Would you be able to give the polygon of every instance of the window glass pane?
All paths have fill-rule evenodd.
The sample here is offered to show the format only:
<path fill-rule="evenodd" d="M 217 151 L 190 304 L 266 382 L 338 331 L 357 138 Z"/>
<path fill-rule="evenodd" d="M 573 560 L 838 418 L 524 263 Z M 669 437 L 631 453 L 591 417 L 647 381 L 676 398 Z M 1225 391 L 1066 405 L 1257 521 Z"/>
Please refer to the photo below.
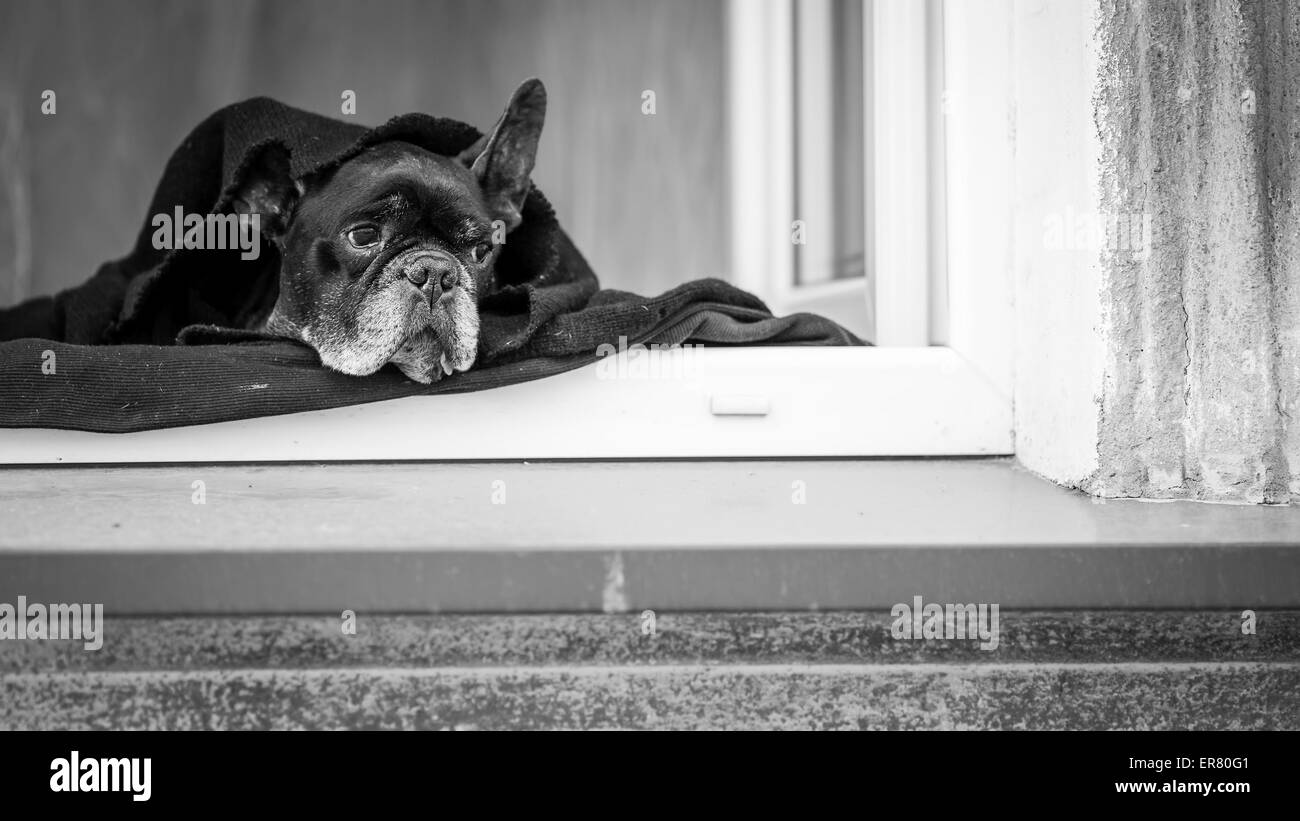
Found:
<path fill-rule="evenodd" d="M 803 285 L 863 277 L 867 275 L 865 226 L 866 180 L 864 130 L 863 0 L 814 0 L 795 3 L 796 51 L 796 92 L 797 214 L 804 218 L 813 213 L 830 222 L 826 226 L 809 224 L 807 246 L 798 254 L 797 283 Z"/>

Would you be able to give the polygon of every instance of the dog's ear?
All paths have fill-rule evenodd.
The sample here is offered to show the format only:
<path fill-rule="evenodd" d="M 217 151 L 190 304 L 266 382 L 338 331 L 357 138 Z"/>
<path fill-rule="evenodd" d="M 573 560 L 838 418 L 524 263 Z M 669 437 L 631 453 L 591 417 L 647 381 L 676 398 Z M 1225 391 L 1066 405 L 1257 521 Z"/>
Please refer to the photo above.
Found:
<path fill-rule="evenodd" d="M 530 178 L 546 113 L 546 90 L 541 81 L 535 78 L 523 82 L 513 94 L 503 114 L 491 131 L 458 155 L 458 159 L 474 172 L 486 197 L 494 218 L 501 219 L 509 231 L 522 222 L 522 208 L 530 187 Z"/>
<path fill-rule="evenodd" d="M 279 245 L 287 232 L 294 209 L 304 188 L 291 178 L 288 152 L 281 146 L 272 145 L 266 148 L 255 158 L 246 170 L 230 205 L 234 212 L 240 214 L 258 214 L 261 234 Z"/>

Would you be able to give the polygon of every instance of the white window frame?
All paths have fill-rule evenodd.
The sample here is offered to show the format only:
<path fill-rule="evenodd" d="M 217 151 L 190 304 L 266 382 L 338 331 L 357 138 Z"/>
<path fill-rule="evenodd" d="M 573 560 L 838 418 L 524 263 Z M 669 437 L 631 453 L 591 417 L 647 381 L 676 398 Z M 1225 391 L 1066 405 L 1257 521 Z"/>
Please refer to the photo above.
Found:
<path fill-rule="evenodd" d="M 877 348 L 779 347 L 709 348 L 666 355 L 678 367 L 671 378 L 637 377 L 636 352 L 540 381 L 469 394 L 416 397 L 292 415 L 126 434 L 24 429 L 0 429 L 0 464 L 538 459 L 1004 455 L 1014 452 L 1012 401 L 1012 158 L 1009 0 L 980 3 L 904 0 L 865 0 L 864 48 L 870 55 L 870 84 L 868 248 L 874 264 L 874 294 L 864 295 L 861 281 L 831 282 L 800 293 L 793 289 L 791 231 L 796 158 L 792 154 L 792 0 L 728 0 L 733 282 L 766 298 L 776 311 L 817 310 L 818 302 L 868 297 L 875 304 Z M 925 22 L 942 14 L 942 36 Z M 946 283 L 946 298 L 932 293 L 936 283 Z"/>

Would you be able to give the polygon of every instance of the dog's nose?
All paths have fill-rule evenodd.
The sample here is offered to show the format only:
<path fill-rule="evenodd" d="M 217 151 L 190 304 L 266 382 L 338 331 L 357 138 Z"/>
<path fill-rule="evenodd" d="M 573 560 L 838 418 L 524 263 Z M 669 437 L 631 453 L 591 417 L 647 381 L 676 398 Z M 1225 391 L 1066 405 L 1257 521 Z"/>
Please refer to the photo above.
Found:
<path fill-rule="evenodd" d="M 431 301 L 435 301 L 455 288 L 458 283 L 458 273 L 454 261 L 440 256 L 429 255 L 420 257 L 406 266 L 404 274 L 411 283 L 423 291 L 429 291 Z"/>

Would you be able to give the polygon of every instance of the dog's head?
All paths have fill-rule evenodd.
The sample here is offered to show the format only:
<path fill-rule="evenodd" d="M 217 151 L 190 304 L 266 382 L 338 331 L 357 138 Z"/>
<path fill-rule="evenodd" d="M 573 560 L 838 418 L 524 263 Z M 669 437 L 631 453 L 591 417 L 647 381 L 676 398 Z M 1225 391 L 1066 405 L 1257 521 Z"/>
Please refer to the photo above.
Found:
<path fill-rule="evenodd" d="M 373 146 L 318 179 L 292 180 L 286 157 L 273 151 L 263 154 L 232 203 L 239 213 L 259 213 L 262 230 L 280 250 L 279 296 L 264 326 L 267 332 L 300 340 L 314 348 L 325 366 L 350 375 L 369 375 L 391 361 L 410 379 L 426 383 L 473 366 L 478 346 L 478 303 L 493 283 L 493 267 L 507 233 L 520 223 L 545 113 L 546 93 L 541 81 L 531 80 L 519 86 L 493 130 L 456 157 L 441 156 L 409 143 L 394 141 Z"/>

